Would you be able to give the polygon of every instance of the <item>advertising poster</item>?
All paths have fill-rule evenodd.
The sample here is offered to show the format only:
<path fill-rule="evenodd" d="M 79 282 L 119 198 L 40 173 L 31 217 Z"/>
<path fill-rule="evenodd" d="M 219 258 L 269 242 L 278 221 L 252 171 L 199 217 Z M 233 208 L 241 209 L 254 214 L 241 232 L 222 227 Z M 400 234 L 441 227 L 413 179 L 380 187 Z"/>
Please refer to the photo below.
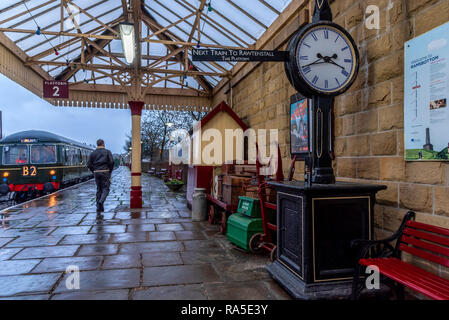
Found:
<path fill-rule="evenodd" d="M 290 116 L 291 125 L 290 123 L 291 137 L 291 154 L 294 155 L 300 154 L 304 154 L 309 152 L 309 136 L 308 125 L 309 121 L 308 114 L 308 99 L 304 99 L 297 102 L 291 104 L 291 111 Z"/>
<path fill-rule="evenodd" d="M 449 139 L 449 109 L 448 105 L 449 93 L 449 22 L 443 25 L 407 42 L 405 46 L 404 120 L 405 136 L 405 159 L 409 161 L 449 161 L 448 151 Z"/>

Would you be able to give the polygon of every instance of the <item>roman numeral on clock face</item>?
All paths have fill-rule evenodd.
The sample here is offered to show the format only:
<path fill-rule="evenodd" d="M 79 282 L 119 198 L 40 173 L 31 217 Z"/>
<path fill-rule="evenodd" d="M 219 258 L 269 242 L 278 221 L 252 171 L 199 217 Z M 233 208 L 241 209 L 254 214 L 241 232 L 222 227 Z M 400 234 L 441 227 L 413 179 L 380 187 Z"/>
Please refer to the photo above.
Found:
<path fill-rule="evenodd" d="M 304 74 L 307 74 L 311 72 L 311 67 L 309 66 L 305 66 L 307 67 L 303 67 L 303 70 Z"/>
<path fill-rule="evenodd" d="M 313 84 L 316 84 L 318 82 L 319 78 L 318 76 L 315 76 L 312 81 Z"/>

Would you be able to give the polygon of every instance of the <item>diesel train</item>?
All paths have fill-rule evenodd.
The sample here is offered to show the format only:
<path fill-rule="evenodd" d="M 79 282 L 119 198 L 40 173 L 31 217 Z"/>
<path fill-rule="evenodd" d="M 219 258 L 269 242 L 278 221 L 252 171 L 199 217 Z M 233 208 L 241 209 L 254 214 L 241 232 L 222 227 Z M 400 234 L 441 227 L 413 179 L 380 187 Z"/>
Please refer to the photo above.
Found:
<path fill-rule="evenodd" d="M 49 132 L 33 130 L 12 134 L 0 140 L 0 195 L 4 196 L 9 194 L 11 199 L 19 203 L 38 196 L 56 191 L 66 186 L 78 183 L 93 178 L 92 174 L 86 166 L 90 154 L 95 148 Z"/>

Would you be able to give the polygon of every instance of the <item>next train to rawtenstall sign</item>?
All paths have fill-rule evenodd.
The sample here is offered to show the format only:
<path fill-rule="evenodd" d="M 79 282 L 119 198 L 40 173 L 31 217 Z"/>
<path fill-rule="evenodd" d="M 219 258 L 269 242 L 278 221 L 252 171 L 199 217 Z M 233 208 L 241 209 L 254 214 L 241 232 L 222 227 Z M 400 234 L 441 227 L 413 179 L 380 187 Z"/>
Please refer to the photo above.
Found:
<path fill-rule="evenodd" d="M 5 195 L 10 194 L 11 198 L 19 203 L 34 197 L 55 191 L 65 186 L 81 182 L 92 178 L 92 174 L 86 166 L 89 155 L 94 149 L 88 145 L 65 138 L 49 132 L 32 130 L 12 134 L 0 140 L 0 194 Z"/>

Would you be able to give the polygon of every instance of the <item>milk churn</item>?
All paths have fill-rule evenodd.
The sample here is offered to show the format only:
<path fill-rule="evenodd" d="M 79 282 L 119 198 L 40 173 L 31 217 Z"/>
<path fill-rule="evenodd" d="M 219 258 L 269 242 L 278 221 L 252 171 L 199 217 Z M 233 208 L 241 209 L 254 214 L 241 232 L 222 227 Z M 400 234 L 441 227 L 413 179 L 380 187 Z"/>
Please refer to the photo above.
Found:
<path fill-rule="evenodd" d="M 194 193 L 192 196 L 192 221 L 196 221 L 197 222 L 206 220 L 207 216 L 207 208 L 206 189 L 202 188 L 195 188 Z"/>

